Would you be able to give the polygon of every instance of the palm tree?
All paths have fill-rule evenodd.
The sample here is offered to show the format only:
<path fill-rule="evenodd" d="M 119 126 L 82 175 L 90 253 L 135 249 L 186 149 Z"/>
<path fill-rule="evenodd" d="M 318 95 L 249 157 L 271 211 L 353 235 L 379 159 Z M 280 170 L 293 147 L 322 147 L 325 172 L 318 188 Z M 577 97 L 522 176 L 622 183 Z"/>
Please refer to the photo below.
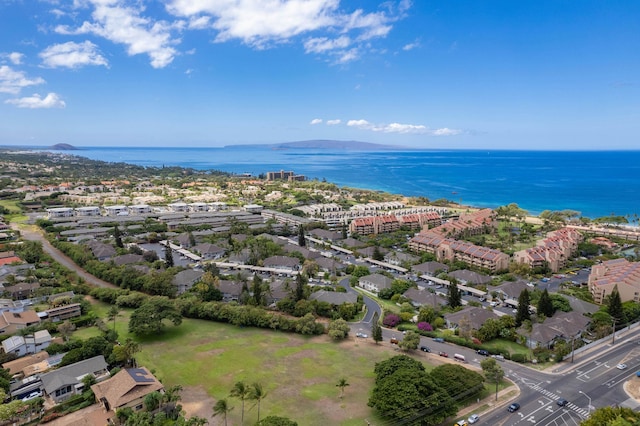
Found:
<path fill-rule="evenodd" d="M 341 391 L 340 398 L 343 398 L 344 394 L 344 390 L 347 386 L 351 385 L 347 382 L 346 378 L 342 377 L 335 386 L 340 387 Z"/>
<path fill-rule="evenodd" d="M 113 321 L 113 330 L 115 330 L 116 321 L 115 320 L 119 313 L 119 310 L 117 306 L 115 305 L 111 307 L 108 312 L 108 320 Z"/>
<path fill-rule="evenodd" d="M 254 382 L 250 391 L 249 399 L 256 401 L 257 407 L 258 408 L 257 415 L 258 419 L 257 422 L 260 423 L 260 406 L 261 402 L 267 395 L 263 388 L 261 384 L 256 382 L 255 384 Z"/>
<path fill-rule="evenodd" d="M 235 384 L 230 393 L 230 396 L 237 398 L 241 401 L 241 425 L 243 425 L 244 417 L 244 403 L 246 399 L 248 399 L 251 390 L 244 382 L 240 381 Z"/>
<path fill-rule="evenodd" d="M 227 425 L 227 416 L 229 412 L 234 408 L 227 403 L 229 402 L 225 399 L 221 399 L 216 402 L 216 403 L 213 408 L 213 417 L 220 415 L 224 416 L 223 417 L 225 426 Z"/>

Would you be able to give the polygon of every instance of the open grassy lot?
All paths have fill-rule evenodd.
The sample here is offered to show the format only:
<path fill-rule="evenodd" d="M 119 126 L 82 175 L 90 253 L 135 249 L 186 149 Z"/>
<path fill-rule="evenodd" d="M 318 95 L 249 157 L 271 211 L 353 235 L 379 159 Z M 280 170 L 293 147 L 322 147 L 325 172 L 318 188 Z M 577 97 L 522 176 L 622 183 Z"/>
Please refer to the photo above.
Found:
<path fill-rule="evenodd" d="M 483 347 L 490 349 L 498 350 L 502 352 L 507 352 L 511 354 L 520 353 L 530 356 L 532 352 L 527 347 L 512 341 L 504 339 L 495 339 L 487 342 L 483 342 Z"/>
<path fill-rule="evenodd" d="M 154 370 L 166 385 L 180 384 L 185 387 L 201 387 L 214 399 L 227 398 L 230 390 L 235 382 L 243 380 L 249 383 L 260 382 L 269 394 L 261 405 L 261 416 L 278 415 L 290 417 L 302 425 L 362 425 L 365 418 L 375 423 L 380 420 L 366 404 L 373 384 L 373 370 L 375 363 L 397 354 L 390 347 L 378 348 L 372 340 L 349 340 L 335 344 L 325 336 L 308 338 L 303 336 L 187 319 L 179 328 L 170 327 L 162 337 L 141 340 L 142 351 L 137 357 L 139 364 Z M 245 422 L 252 425 L 257 419 L 257 409 L 247 411 L 252 404 L 248 401 L 245 405 Z M 239 424 L 241 410 L 239 401 L 229 399 L 235 408 L 230 415 L 233 424 Z M 344 376 L 350 385 L 346 388 L 344 399 L 339 398 L 340 391 L 336 384 Z"/>

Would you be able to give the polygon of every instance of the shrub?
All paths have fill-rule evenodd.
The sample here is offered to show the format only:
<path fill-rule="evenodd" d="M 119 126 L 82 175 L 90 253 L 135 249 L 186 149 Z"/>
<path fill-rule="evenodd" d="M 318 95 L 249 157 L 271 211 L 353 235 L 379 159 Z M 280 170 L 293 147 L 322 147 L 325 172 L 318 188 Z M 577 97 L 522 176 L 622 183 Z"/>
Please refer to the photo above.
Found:
<path fill-rule="evenodd" d="M 384 317 L 383 324 L 384 325 L 388 327 L 396 327 L 400 322 L 400 318 L 398 315 L 394 314 L 390 314 Z"/>
<path fill-rule="evenodd" d="M 428 331 L 426 332 L 433 331 L 433 327 L 427 322 L 419 322 L 417 325 L 418 329 L 422 331 Z"/>
<path fill-rule="evenodd" d="M 511 360 L 520 363 L 524 363 L 528 361 L 527 356 L 526 354 L 520 353 L 515 353 L 511 355 Z"/>

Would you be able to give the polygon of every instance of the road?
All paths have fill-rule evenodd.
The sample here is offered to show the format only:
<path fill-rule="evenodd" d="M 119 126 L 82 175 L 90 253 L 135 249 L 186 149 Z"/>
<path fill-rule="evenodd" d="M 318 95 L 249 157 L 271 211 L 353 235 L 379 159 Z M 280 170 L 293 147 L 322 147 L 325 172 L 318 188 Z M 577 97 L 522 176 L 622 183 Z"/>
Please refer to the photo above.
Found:
<path fill-rule="evenodd" d="M 31 241 L 37 241 L 41 243 L 43 248 L 43 251 L 50 256 L 56 261 L 68 269 L 73 271 L 86 282 L 91 285 L 99 287 L 114 288 L 119 288 L 116 286 L 92 275 L 76 264 L 67 256 L 62 252 L 50 244 L 48 240 L 39 232 L 24 228 L 14 228 L 20 232 L 23 239 Z"/>

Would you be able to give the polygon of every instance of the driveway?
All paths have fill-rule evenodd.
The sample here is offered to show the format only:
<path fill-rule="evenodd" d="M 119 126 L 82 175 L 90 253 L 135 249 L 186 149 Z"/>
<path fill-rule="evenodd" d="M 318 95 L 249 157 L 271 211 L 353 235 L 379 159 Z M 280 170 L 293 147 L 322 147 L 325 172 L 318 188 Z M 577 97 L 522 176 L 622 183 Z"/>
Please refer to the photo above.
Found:
<path fill-rule="evenodd" d="M 25 227 L 18 228 L 15 224 L 11 224 L 13 228 L 19 231 L 24 240 L 33 241 L 37 241 L 41 243 L 43 248 L 43 251 L 56 261 L 68 269 L 73 271 L 76 273 L 89 284 L 97 287 L 118 288 L 117 286 L 100 279 L 92 275 L 76 264 L 67 256 L 62 252 L 50 244 L 48 240 L 44 237 L 42 233 L 37 230 L 29 229 Z"/>

